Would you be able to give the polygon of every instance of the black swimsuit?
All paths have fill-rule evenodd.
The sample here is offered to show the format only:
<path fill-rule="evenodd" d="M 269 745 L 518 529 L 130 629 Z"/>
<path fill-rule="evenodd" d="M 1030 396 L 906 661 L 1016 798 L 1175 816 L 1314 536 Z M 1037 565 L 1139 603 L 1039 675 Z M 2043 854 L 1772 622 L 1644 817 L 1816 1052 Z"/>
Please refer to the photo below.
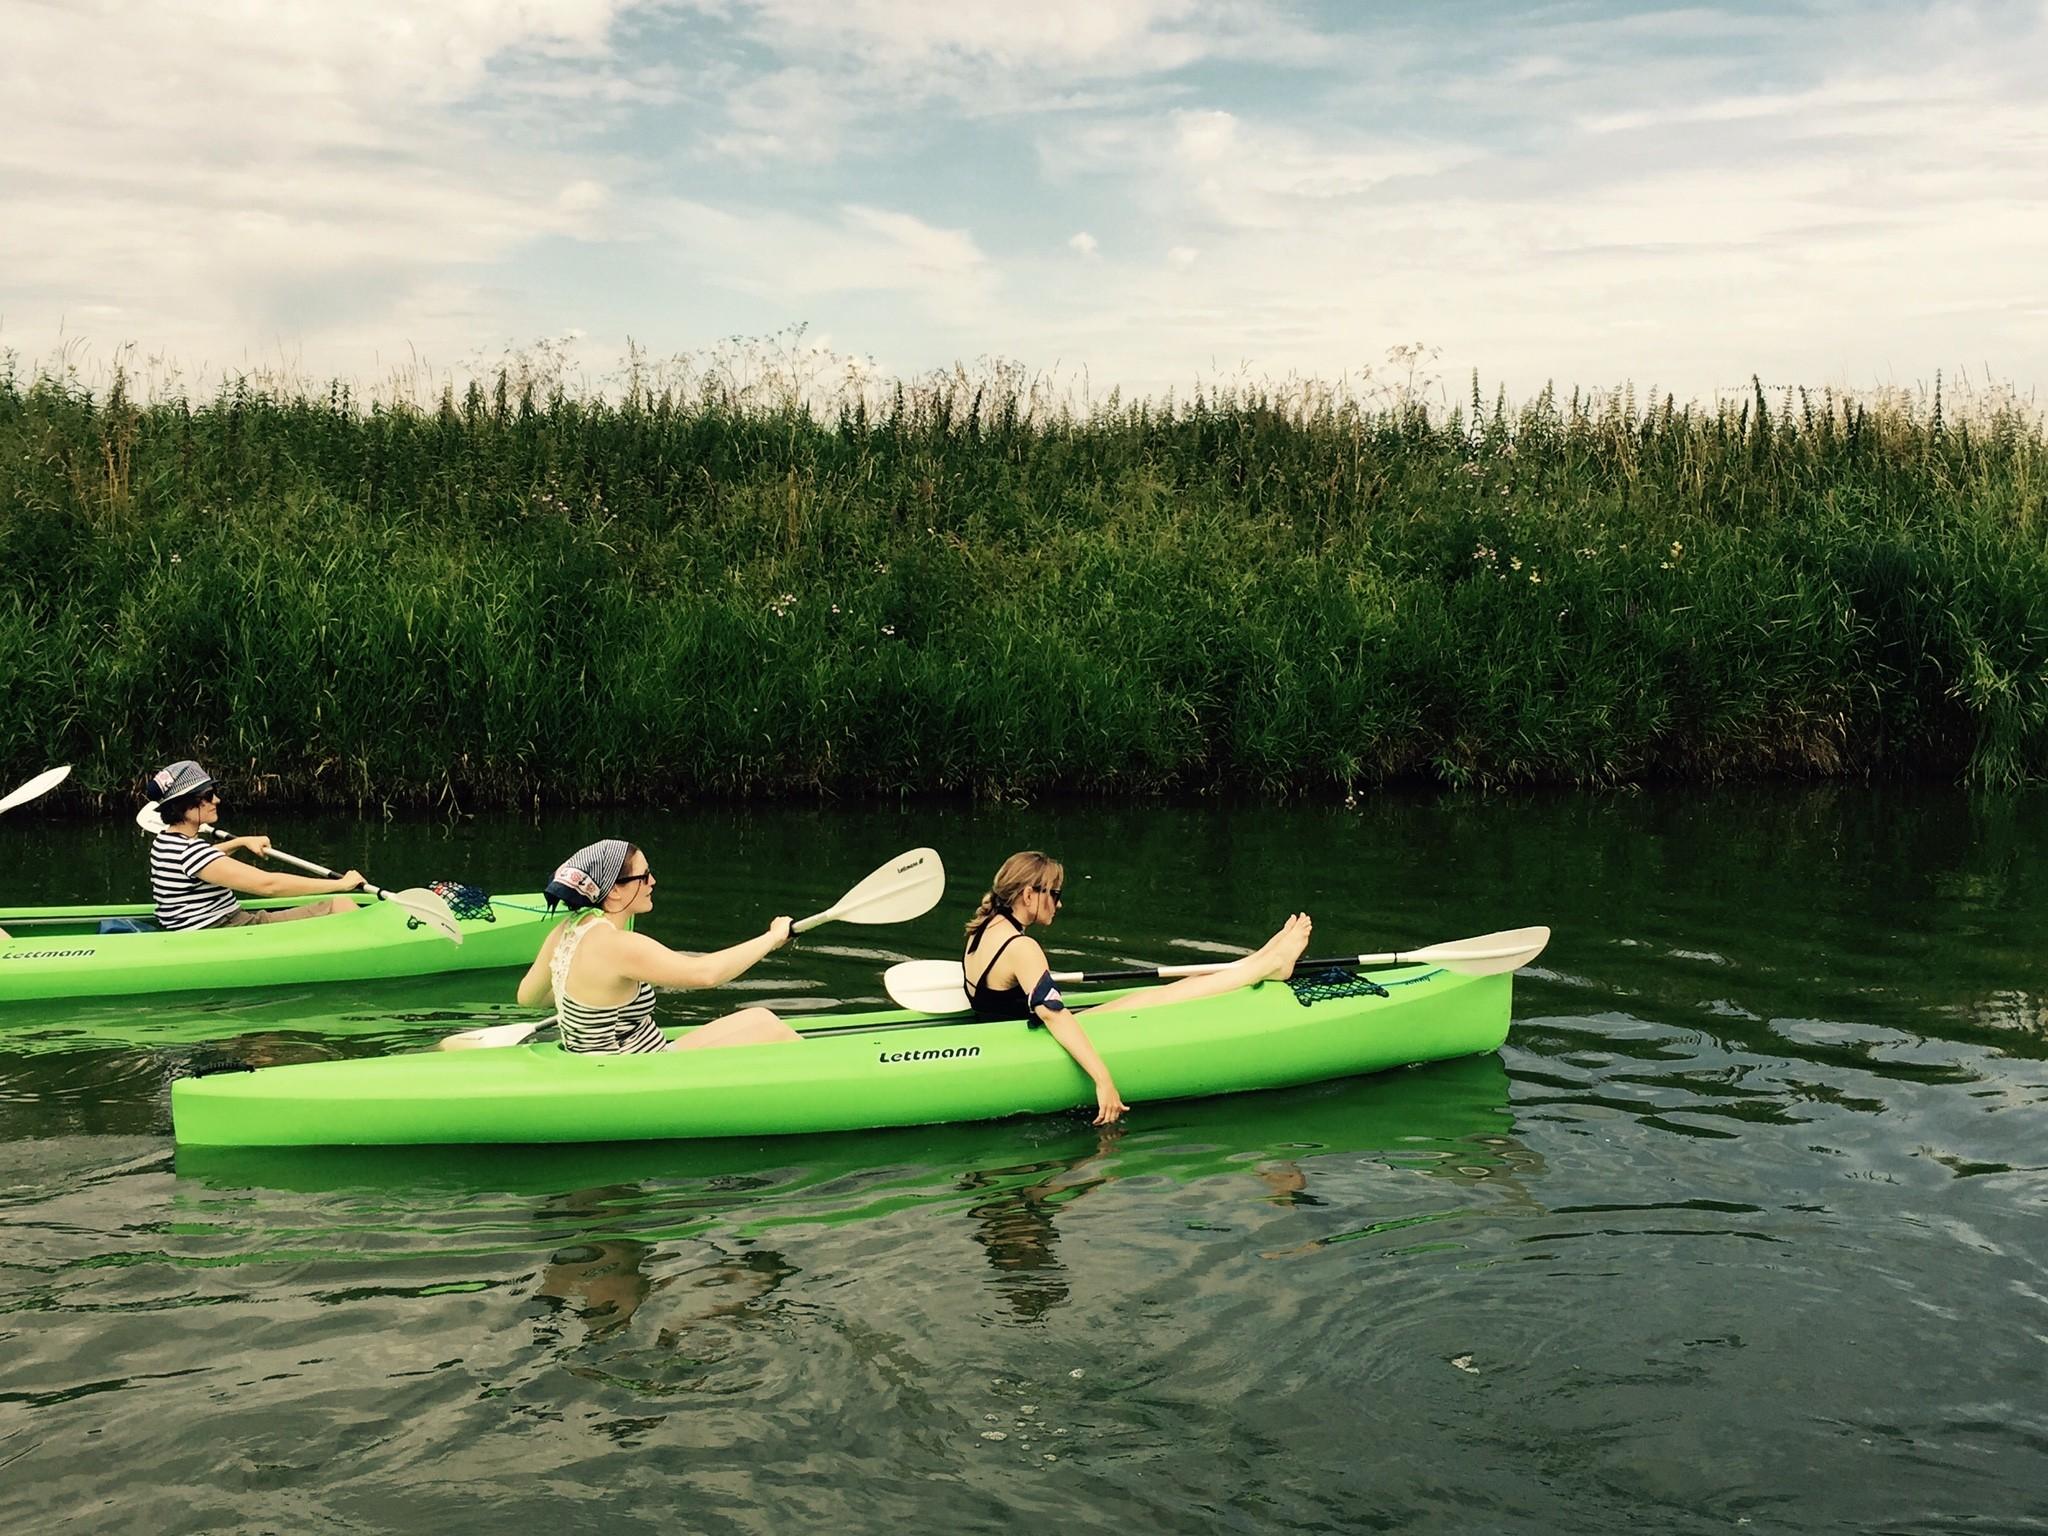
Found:
<path fill-rule="evenodd" d="M 968 982 L 968 998 L 974 1017 L 984 1020 L 1021 1020 L 1037 1025 L 1038 1021 L 1030 1009 L 1027 993 L 1020 985 L 997 989 L 987 986 L 987 979 L 1006 948 L 1024 935 L 1021 928 L 1002 942 L 983 968 L 979 979 Z M 974 937 L 973 944 L 978 944 L 988 924 L 984 923 Z M 1009 916 L 1005 913 L 992 913 L 989 922 L 997 916 Z M 963 956 L 963 974 L 966 969 L 966 958 Z"/>

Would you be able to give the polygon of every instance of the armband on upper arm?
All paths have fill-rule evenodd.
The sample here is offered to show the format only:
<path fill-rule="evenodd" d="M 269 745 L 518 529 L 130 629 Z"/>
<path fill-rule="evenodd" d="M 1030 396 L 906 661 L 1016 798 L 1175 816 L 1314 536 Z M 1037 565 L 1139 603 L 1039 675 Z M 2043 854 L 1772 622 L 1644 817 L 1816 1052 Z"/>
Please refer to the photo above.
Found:
<path fill-rule="evenodd" d="M 1040 1009 L 1058 1012 L 1068 1011 L 1050 971 L 1048 969 L 1029 993 L 1029 1007 L 1034 1019 Z"/>

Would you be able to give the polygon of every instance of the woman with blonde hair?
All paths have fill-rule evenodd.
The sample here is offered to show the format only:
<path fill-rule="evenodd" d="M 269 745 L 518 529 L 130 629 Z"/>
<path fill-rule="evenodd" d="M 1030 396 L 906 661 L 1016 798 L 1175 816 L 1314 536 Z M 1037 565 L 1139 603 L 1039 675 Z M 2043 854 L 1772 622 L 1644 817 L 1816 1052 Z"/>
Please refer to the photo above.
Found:
<path fill-rule="evenodd" d="M 1098 1111 L 1094 1125 L 1112 1124 L 1127 1111 L 1108 1070 L 1078 1020 L 1091 1009 L 1071 1010 L 1062 1000 L 1042 945 L 1025 930 L 1050 926 L 1063 904 L 1064 866 L 1043 852 L 1023 850 L 1006 858 L 965 929 L 966 948 L 963 961 L 969 1004 L 978 1019 L 1020 1019 L 1045 1028 L 1095 1083 Z M 1311 937 L 1312 922 L 1307 914 L 1294 914 L 1260 949 L 1216 971 L 1126 995 L 1110 1006 L 1122 1013 L 1218 995 L 1265 980 L 1288 977 Z"/>

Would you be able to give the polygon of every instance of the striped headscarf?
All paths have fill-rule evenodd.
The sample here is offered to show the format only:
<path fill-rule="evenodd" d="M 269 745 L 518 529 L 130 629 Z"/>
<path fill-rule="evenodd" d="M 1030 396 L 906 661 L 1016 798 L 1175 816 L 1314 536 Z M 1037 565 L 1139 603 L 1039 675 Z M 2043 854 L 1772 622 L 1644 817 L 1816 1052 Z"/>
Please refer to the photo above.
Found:
<path fill-rule="evenodd" d="M 566 904 L 572 911 L 602 906 L 623 872 L 630 845 L 622 839 L 603 839 L 579 850 L 556 869 L 545 890 L 548 905 Z"/>

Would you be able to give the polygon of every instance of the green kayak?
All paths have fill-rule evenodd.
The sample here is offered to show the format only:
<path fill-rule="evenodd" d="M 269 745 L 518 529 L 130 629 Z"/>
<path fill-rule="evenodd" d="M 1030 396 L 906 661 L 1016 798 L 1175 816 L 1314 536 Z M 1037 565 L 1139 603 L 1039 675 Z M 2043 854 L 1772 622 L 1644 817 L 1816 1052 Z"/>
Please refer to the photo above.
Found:
<path fill-rule="evenodd" d="M 463 943 L 454 944 L 391 903 L 369 901 L 352 912 L 295 922 L 178 932 L 101 932 L 102 924 L 149 922 L 155 909 L 148 904 L 60 907 L 0 911 L 0 927 L 13 935 L 0 942 L 0 1002 L 238 988 L 432 974 L 445 971 L 522 966 L 531 962 L 549 928 L 540 895 L 492 898 L 479 916 L 458 918 Z M 246 902 L 253 909 L 291 906 L 292 898 Z"/>
<path fill-rule="evenodd" d="M 574 1055 L 551 1043 L 219 1072 L 173 1083 L 172 1104 L 176 1140 L 185 1146 L 259 1146 L 541 1143 L 756 1136 L 973 1121 L 1093 1105 L 1092 1084 L 1055 1040 L 1026 1023 L 888 1012 L 816 1016 L 800 1025 L 804 1042 L 637 1056 Z M 1113 1004 L 1084 1022 L 1126 1100 L 1137 1103 L 1294 1085 L 1495 1050 L 1506 1039 L 1512 974 L 1472 976 L 1426 965 L 1367 972 L 1331 971 L 1159 1009 L 1117 1014 L 1115 992 L 1070 995 L 1074 1005 Z"/>

